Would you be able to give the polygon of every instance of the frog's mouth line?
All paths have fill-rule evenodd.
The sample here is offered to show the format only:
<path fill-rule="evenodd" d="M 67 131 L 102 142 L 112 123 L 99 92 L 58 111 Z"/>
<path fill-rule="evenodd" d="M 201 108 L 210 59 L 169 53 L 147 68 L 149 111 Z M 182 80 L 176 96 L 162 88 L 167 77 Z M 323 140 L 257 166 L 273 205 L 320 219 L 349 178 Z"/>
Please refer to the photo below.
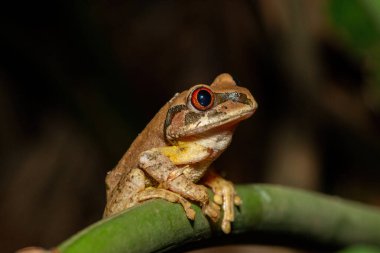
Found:
<path fill-rule="evenodd" d="M 171 139 L 183 138 L 192 136 L 207 132 L 217 127 L 224 128 L 228 129 L 228 126 L 232 126 L 237 124 L 237 123 L 246 119 L 253 115 L 255 111 L 255 109 L 248 109 L 250 110 L 245 110 L 231 117 L 227 117 L 224 119 L 220 119 L 219 117 L 218 121 L 212 122 L 208 124 L 200 126 L 201 122 L 197 122 L 199 123 L 192 129 L 188 131 L 183 130 L 182 133 L 175 136 L 171 136 L 165 131 L 167 137 Z"/>

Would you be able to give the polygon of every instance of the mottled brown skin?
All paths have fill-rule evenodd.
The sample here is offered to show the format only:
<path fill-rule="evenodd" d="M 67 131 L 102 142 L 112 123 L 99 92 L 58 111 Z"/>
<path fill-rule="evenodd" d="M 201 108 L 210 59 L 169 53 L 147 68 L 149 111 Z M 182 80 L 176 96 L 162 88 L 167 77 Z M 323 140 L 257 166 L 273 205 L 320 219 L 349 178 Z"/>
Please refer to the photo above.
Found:
<path fill-rule="evenodd" d="M 220 74 L 210 86 L 204 85 L 197 85 L 188 90 L 174 96 L 157 114 L 132 144 L 115 169 L 108 173 L 106 180 L 107 188 L 107 203 L 104 214 L 106 216 L 112 215 L 146 200 L 154 198 L 162 198 L 182 205 L 189 219 L 195 219 L 195 213 L 188 200 L 198 202 L 202 207 L 203 212 L 215 222 L 219 219 L 221 206 L 224 212 L 222 219 L 222 229 L 225 233 L 229 233 L 234 219 L 234 205 L 240 205 L 241 201 L 235 191 L 232 183 L 222 178 L 213 171 L 208 170 L 211 164 L 230 144 L 234 130 L 239 122 L 246 119 L 252 115 L 256 109 L 257 105 L 251 93 L 246 89 L 237 85 L 229 74 Z M 206 109 L 196 108 L 191 98 L 200 87 L 208 89 L 212 95 L 212 101 Z M 210 200 L 205 186 L 210 187 L 214 193 L 214 201 Z"/>
<path fill-rule="evenodd" d="M 133 142 L 127 151 L 123 156 L 117 165 L 113 170 L 109 171 L 106 178 L 107 196 L 107 203 L 109 200 L 112 192 L 123 176 L 126 177 L 129 172 L 134 168 L 138 168 L 139 158 L 140 154 L 144 151 L 148 150 L 155 147 L 160 147 L 168 145 L 165 140 L 163 131 L 164 123 L 169 106 L 169 103 L 166 103 L 155 116 L 148 124 L 145 129 L 141 132 Z"/>

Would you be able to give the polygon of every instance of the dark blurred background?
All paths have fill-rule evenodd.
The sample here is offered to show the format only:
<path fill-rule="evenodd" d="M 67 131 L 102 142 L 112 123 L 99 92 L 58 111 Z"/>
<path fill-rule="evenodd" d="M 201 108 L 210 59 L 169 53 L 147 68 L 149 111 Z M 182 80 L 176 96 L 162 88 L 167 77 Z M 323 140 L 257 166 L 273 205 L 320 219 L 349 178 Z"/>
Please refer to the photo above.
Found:
<path fill-rule="evenodd" d="M 211 83 L 218 73 L 230 72 L 239 84 L 250 89 L 258 102 L 259 108 L 254 116 L 240 125 L 231 146 L 215 164 L 235 183 L 268 182 L 315 190 L 380 206 L 380 41 L 380 2 L 376 0 L 321 1 L 277 0 L 165 1 L 67 1 L 59 0 L 46 2 L 24 1 L 8 1 L 0 4 L 0 216 L 0 243 L 2 252 L 9 252 L 28 245 L 54 246 L 75 232 L 101 218 L 105 200 L 104 178 L 107 171 L 113 168 L 134 139 L 164 103 L 176 93 L 199 83 Z"/>

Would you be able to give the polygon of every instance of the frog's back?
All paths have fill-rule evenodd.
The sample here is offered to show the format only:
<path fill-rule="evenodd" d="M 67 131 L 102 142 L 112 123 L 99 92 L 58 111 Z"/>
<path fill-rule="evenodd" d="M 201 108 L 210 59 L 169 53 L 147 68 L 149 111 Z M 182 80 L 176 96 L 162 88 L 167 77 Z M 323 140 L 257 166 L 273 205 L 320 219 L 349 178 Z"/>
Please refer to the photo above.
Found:
<path fill-rule="evenodd" d="M 143 152 L 152 148 L 166 146 L 164 135 L 164 123 L 166 116 L 166 112 L 169 106 L 167 102 L 156 115 L 148 124 L 145 128 L 137 137 L 133 142 L 127 151 L 113 170 L 109 171 L 106 178 L 107 194 L 107 199 L 111 193 L 122 177 L 122 176 L 127 174 L 133 169 L 138 167 L 138 163 L 139 155 Z"/>

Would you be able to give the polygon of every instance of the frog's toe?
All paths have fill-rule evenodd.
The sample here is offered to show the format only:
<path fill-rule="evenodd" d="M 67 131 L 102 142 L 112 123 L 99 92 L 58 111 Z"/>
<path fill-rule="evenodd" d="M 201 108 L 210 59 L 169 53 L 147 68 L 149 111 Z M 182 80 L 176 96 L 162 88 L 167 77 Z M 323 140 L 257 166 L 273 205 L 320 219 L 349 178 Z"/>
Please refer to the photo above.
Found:
<path fill-rule="evenodd" d="M 242 202 L 241 198 L 237 195 L 235 195 L 234 199 L 234 203 L 236 206 L 240 206 L 242 203 Z"/>
<path fill-rule="evenodd" d="M 186 215 L 188 218 L 188 219 L 193 220 L 195 220 L 195 217 L 196 213 L 194 209 L 190 208 L 184 208 Z"/>
<path fill-rule="evenodd" d="M 223 203 L 223 199 L 222 195 L 216 194 L 215 193 L 213 200 L 214 198 L 214 202 L 219 205 L 222 205 Z"/>
<path fill-rule="evenodd" d="M 223 219 L 221 226 L 222 230 L 225 234 L 229 234 L 231 231 L 231 222 L 224 220 Z"/>
<path fill-rule="evenodd" d="M 216 204 L 215 203 L 210 201 L 208 204 L 203 207 L 203 213 L 209 217 L 210 217 L 211 220 L 215 222 L 219 219 L 220 215 L 220 207 Z"/>
<path fill-rule="evenodd" d="M 191 207 L 191 203 L 184 198 L 178 195 L 178 201 L 182 206 L 185 212 L 187 217 L 192 220 L 196 219 L 195 218 L 196 213 L 194 209 Z"/>

